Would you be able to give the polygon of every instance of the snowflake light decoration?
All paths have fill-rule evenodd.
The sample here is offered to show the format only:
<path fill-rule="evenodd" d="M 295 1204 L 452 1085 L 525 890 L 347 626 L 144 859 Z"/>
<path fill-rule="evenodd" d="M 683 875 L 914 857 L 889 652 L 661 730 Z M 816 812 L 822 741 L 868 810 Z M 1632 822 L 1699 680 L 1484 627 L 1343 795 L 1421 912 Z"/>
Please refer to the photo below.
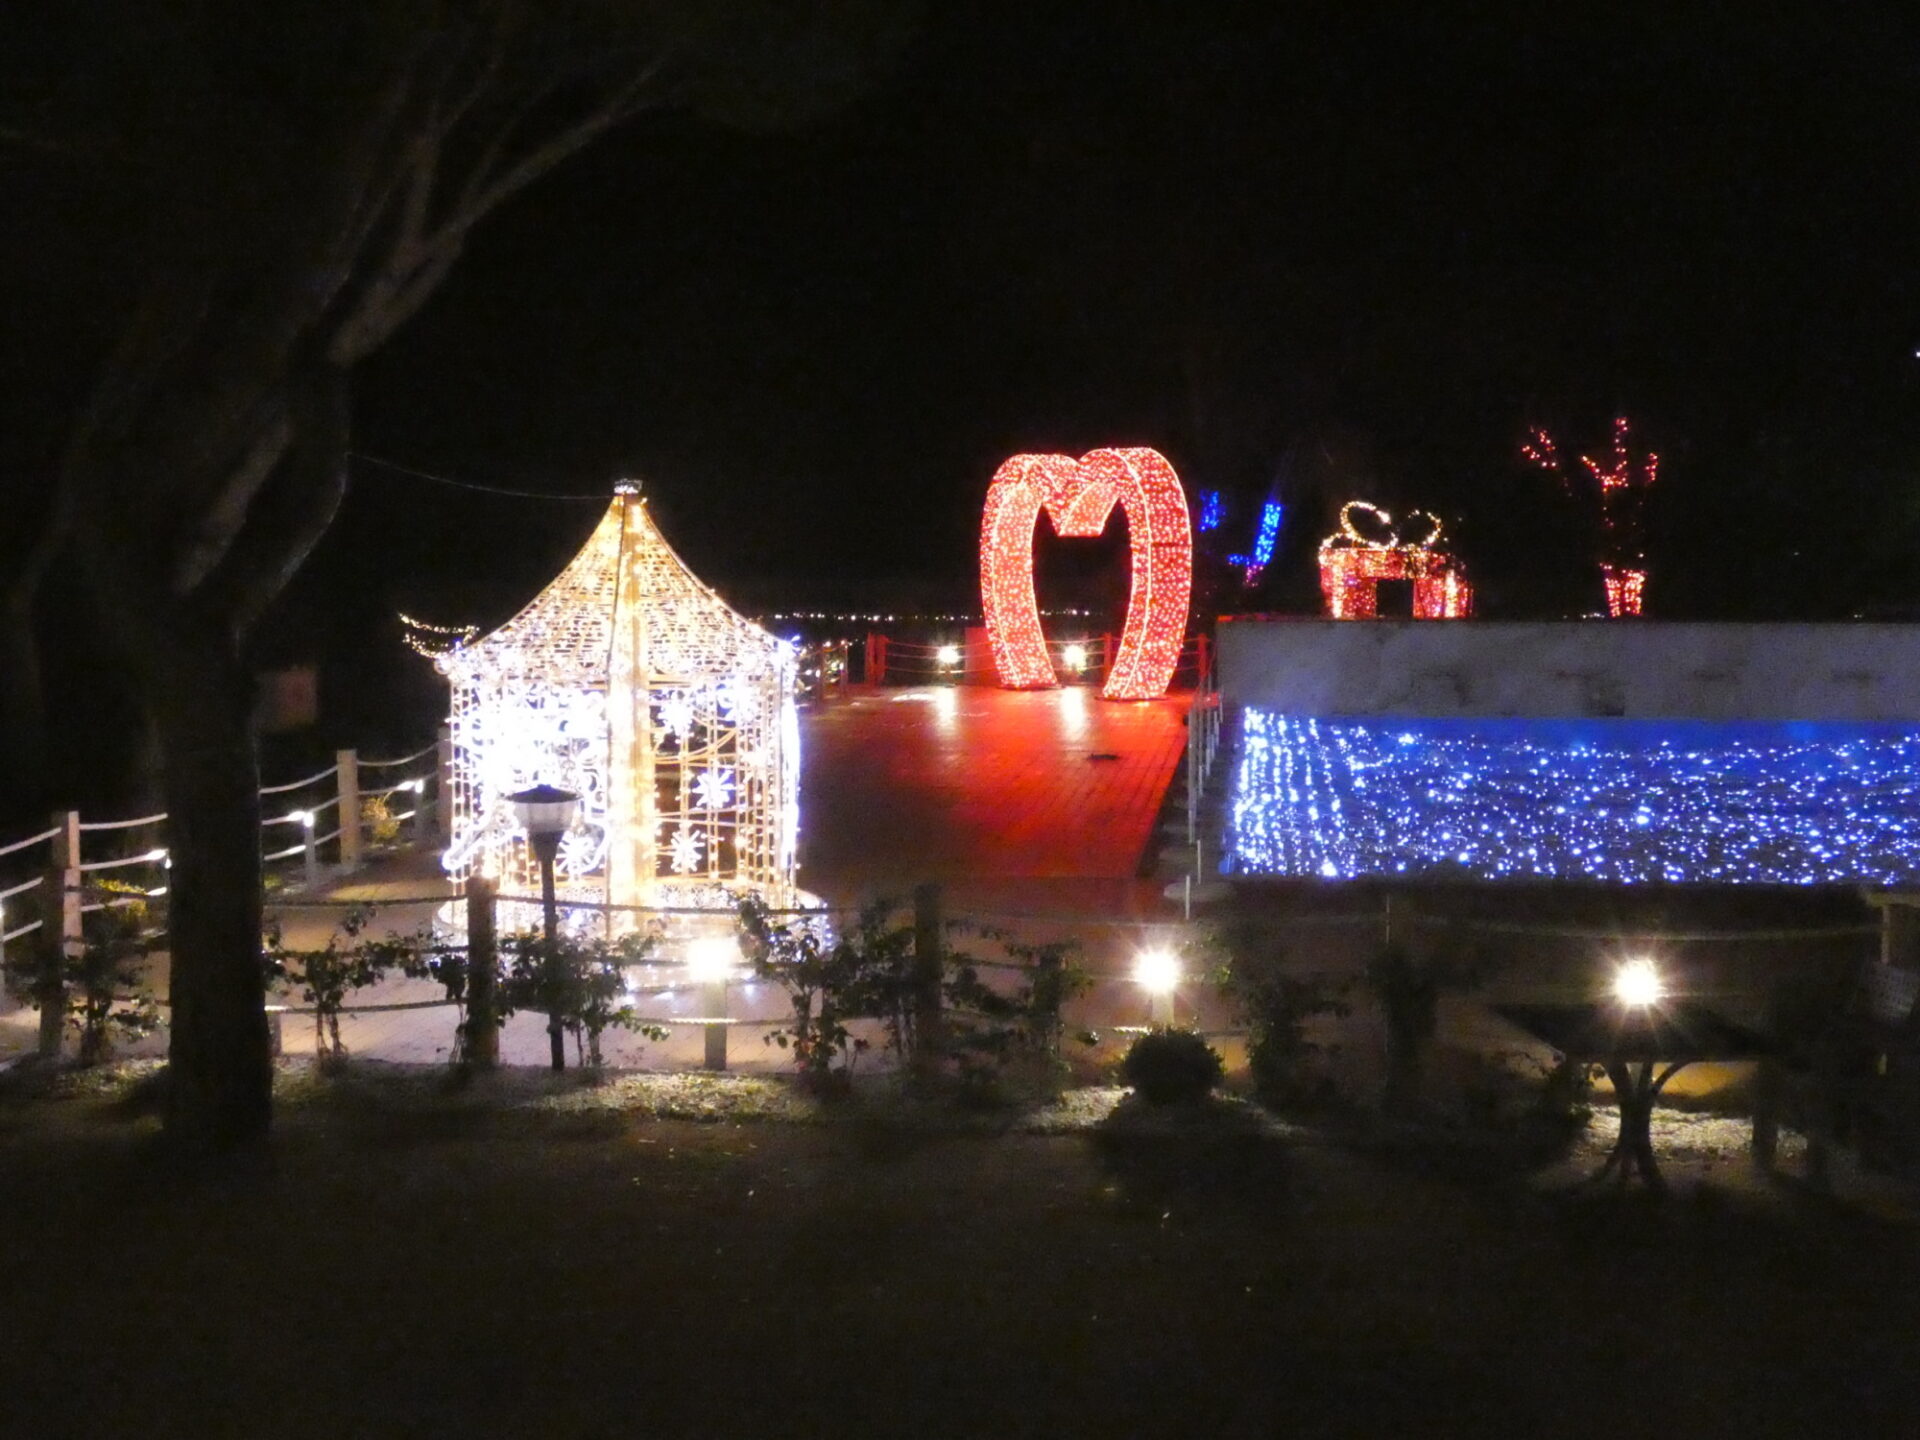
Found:
<path fill-rule="evenodd" d="M 562 841 L 556 868 L 564 898 L 624 906 L 674 904 L 722 889 L 755 889 L 776 906 L 791 902 L 797 837 L 798 740 L 792 647 L 741 617 L 686 569 L 655 526 L 635 487 L 622 487 L 580 553 L 525 610 L 490 635 L 462 639 L 435 658 L 452 687 L 454 838 L 442 861 L 451 875 L 492 874 L 508 897 L 538 894 L 538 867 L 504 797 L 536 783 L 551 783 L 581 795 L 576 826 Z M 616 929 L 638 921 L 614 912 Z"/>
<path fill-rule="evenodd" d="M 701 869 L 701 856 L 706 843 L 705 837 L 700 831 L 683 826 L 675 830 L 670 843 L 672 869 L 677 874 L 691 874 Z"/>
<path fill-rule="evenodd" d="M 724 808 L 733 802 L 734 785 L 730 772 L 714 767 L 696 774 L 693 779 L 694 802 L 700 807 L 711 810 Z"/>

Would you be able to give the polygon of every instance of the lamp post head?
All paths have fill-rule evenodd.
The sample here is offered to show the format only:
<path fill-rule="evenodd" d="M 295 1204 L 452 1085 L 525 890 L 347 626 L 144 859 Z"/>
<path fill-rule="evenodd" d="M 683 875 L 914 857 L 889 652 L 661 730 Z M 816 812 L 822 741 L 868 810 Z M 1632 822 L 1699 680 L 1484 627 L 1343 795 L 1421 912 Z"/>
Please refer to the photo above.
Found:
<path fill-rule="evenodd" d="M 516 818 L 533 840 L 556 839 L 571 827 L 580 798 L 576 793 L 545 784 L 540 784 L 506 797 L 514 812 Z"/>

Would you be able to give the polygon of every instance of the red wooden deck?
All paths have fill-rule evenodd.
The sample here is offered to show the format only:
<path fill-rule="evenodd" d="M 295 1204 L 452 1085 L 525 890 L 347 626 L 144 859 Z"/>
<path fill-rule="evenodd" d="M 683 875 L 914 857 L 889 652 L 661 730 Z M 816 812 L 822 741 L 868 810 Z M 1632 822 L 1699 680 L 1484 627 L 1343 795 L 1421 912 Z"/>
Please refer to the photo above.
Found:
<path fill-rule="evenodd" d="M 1111 882 L 1096 889 L 1132 892 L 1159 810 L 1185 744 L 1183 697 L 1143 703 L 1107 703 L 1083 686 L 1027 693 L 980 686 L 861 691 L 804 716 L 800 883 L 836 901 L 931 880 L 973 888 L 986 881 L 1002 896 L 1017 888 L 1002 882 Z M 1029 888 L 1044 892 L 1088 887 L 1047 884 Z"/>

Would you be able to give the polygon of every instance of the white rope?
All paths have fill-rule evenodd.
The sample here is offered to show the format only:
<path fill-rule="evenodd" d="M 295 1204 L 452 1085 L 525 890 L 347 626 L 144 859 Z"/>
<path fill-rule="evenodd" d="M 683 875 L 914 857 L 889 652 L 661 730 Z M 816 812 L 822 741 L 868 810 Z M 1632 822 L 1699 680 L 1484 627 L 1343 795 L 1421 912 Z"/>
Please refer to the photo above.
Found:
<path fill-rule="evenodd" d="M 78 828 L 83 832 L 91 832 L 131 828 L 163 822 L 167 819 L 167 812 L 159 812 L 152 815 L 124 820 L 101 822 L 81 822 Z"/>
<path fill-rule="evenodd" d="M 0 857 L 54 839 L 62 833 L 59 826 L 33 836 L 0 847 Z"/>
<path fill-rule="evenodd" d="M 436 751 L 439 743 L 435 741 L 412 754 L 391 760 L 379 760 L 363 759 L 358 762 L 360 768 L 388 768 L 410 763 Z"/>
<path fill-rule="evenodd" d="M 303 779 L 279 785 L 262 787 L 259 792 L 263 796 L 288 792 L 299 789 L 325 779 L 337 773 L 338 765 L 336 764 Z"/>
<path fill-rule="evenodd" d="M 0 890 L 0 903 L 4 903 L 8 899 L 39 887 L 42 882 L 42 877 L 37 877 L 4 890 Z"/>
<path fill-rule="evenodd" d="M 0 946 L 9 943 L 34 931 L 42 928 L 44 921 L 36 920 L 18 928 L 0 935 Z"/>
<path fill-rule="evenodd" d="M 144 863 L 159 864 L 165 859 L 164 853 L 149 852 L 132 856 L 86 863 L 74 867 L 77 871 L 88 872 L 119 868 L 131 865 Z"/>

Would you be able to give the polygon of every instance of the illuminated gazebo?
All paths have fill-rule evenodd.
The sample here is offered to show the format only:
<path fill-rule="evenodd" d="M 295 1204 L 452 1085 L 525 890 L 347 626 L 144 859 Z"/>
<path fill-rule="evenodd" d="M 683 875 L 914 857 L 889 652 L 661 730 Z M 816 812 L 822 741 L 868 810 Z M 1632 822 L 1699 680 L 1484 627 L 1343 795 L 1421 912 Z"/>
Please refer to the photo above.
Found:
<path fill-rule="evenodd" d="M 457 644 L 435 658 L 452 687 L 453 826 L 443 865 L 452 876 L 494 876 L 504 896 L 538 894 L 539 867 L 506 796 L 535 784 L 555 785 L 581 796 L 574 824 L 561 843 L 555 869 L 561 899 L 621 906 L 726 905 L 729 891 L 752 890 L 776 906 L 792 903 L 797 825 L 798 751 L 793 648 L 737 614 L 687 568 L 662 537 L 635 486 L 623 482 L 584 548 L 526 608 L 493 633 Z"/>

